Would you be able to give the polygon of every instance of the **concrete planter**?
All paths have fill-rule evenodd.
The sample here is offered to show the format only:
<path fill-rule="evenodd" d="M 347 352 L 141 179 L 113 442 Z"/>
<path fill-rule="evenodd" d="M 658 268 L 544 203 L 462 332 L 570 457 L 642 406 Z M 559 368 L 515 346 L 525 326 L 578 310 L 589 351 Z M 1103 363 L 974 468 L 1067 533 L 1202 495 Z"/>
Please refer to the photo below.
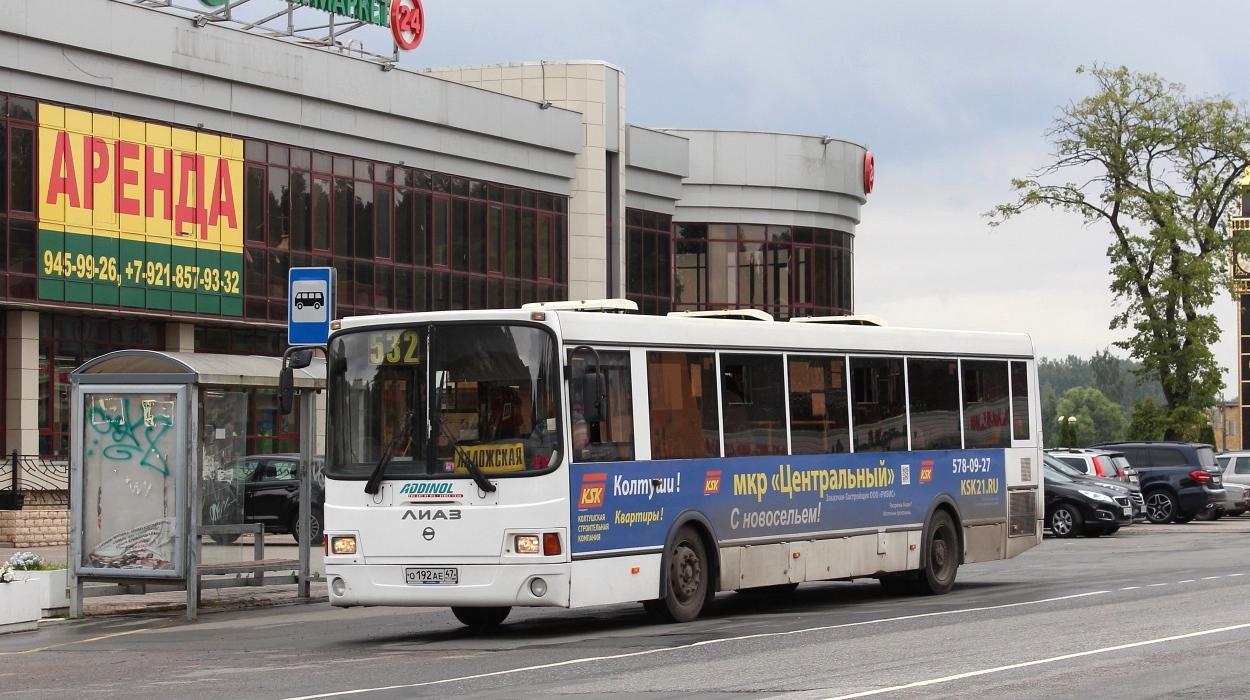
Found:
<path fill-rule="evenodd" d="M 34 581 L 24 580 L 15 580 L 7 583 L 0 583 L 0 634 L 35 630 L 38 626 L 41 612 L 40 605 L 40 594 L 42 587 Z"/>
<path fill-rule="evenodd" d="M 39 600 L 42 618 L 56 617 L 68 614 L 70 603 L 68 592 L 68 569 L 63 569 L 37 571 L 21 571 L 13 572 L 17 578 L 23 578 L 36 585 L 39 590 Z"/>

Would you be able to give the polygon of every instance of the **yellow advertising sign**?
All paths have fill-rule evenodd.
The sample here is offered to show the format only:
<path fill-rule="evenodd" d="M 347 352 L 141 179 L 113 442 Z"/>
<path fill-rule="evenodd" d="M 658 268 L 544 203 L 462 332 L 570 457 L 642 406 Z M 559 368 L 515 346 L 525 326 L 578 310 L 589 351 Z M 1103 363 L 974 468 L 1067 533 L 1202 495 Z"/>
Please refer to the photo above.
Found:
<path fill-rule="evenodd" d="M 462 463 L 465 456 L 472 461 L 484 472 L 504 472 L 519 471 L 525 469 L 524 443 L 518 443 L 493 444 L 458 447 L 455 452 L 454 464 L 457 472 L 467 472 L 467 467 Z"/>
<path fill-rule="evenodd" d="M 240 251 L 242 247 L 243 145 L 242 140 L 95 113 L 40 104 L 40 220 L 44 225 L 63 226 L 65 231 L 87 233 L 93 228 L 119 232 L 124 238 L 157 236 L 172 244 L 221 246 L 225 250 Z"/>

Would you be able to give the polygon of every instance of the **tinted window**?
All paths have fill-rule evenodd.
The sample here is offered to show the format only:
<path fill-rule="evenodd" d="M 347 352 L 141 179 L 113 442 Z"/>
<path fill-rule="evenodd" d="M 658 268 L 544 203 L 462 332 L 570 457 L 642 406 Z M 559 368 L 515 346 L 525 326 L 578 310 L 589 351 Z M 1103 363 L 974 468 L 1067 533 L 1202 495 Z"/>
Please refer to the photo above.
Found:
<path fill-rule="evenodd" d="M 1204 447 L 1196 447 L 1195 450 L 1198 464 L 1201 466 L 1206 467 L 1216 466 L 1215 454 L 1213 448 L 1202 446 Z"/>
<path fill-rule="evenodd" d="M 1188 464 L 1188 461 L 1181 450 L 1173 447 L 1152 447 L 1150 451 L 1153 464 L 1157 466 L 1182 466 Z"/>
<path fill-rule="evenodd" d="M 1131 465 L 1145 467 L 1152 466 L 1149 450 L 1145 448 L 1136 448 L 1128 447 L 1123 449 L 1125 455 Z"/>
<path fill-rule="evenodd" d="M 594 362 L 596 355 L 585 351 L 571 354 L 569 362 L 572 380 L 570 387 L 570 424 L 572 431 L 572 454 L 575 461 L 586 462 L 632 460 L 634 455 L 632 376 L 628 352 L 599 352 L 597 357 L 602 363 L 600 370 L 606 384 L 606 410 L 602 411 L 602 421 L 587 423 L 584 408 L 588 400 L 593 402 L 595 398 L 584 395 L 593 391 L 596 383 Z"/>
<path fill-rule="evenodd" d="M 1238 457 L 1235 463 L 1234 473 L 1239 474 L 1250 474 L 1250 457 Z"/>
<path fill-rule="evenodd" d="M 782 356 L 737 355 L 723 354 L 721 358 L 722 392 L 722 416 L 726 456 L 786 454 L 787 446 L 783 367 Z"/>
<path fill-rule="evenodd" d="M 908 396 L 912 450 L 957 448 L 961 447 L 959 408 L 958 363 L 954 360 L 908 359 Z"/>
<path fill-rule="evenodd" d="M 1079 457 L 1059 457 L 1060 460 L 1084 473 L 1088 473 L 1088 468 L 1084 459 Z"/>
<path fill-rule="evenodd" d="M 1030 436 L 1027 370 L 1026 363 L 1012 361 L 1010 365 L 1013 426 L 1013 439 L 1018 440 L 1029 440 Z"/>
<path fill-rule="evenodd" d="M 1010 417 L 1008 375 L 1008 363 L 999 361 L 962 361 L 963 378 L 964 442 L 966 448 L 1010 447 Z"/>
<path fill-rule="evenodd" d="M 852 403 L 855 452 L 873 452 L 907 450 L 907 441 L 903 378 L 903 361 L 898 358 L 850 358 Z"/>
<path fill-rule="evenodd" d="M 647 365 L 649 388 L 649 406 L 652 454 L 653 459 L 720 457 L 719 432 L 716 398 L 717 391 L 714 356 L 708 353 L 647 352 Z"/>
<path fill-rule="evenodd" d="M 791 449 L 793 454 L 843 453 L 850 450 L 848 403 L 845 360 L 840 357 L 799 357 L 791 356 L 789 360 L 789 391 L 791 426 Z"/>

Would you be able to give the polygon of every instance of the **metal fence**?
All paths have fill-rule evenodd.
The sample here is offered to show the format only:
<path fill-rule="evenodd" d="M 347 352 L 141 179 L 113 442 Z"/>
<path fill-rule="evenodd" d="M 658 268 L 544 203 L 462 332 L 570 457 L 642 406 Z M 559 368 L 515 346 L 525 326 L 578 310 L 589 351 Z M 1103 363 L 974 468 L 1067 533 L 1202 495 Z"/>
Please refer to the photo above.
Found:
<path fill-rule="evenodd" d="M 15 449 L 0 465 L 0 508 L 21 509 L 23 500 L 36 501 L 42 505 L 68 506 L 69 464 L 68 460 L 18 454 Z"/>

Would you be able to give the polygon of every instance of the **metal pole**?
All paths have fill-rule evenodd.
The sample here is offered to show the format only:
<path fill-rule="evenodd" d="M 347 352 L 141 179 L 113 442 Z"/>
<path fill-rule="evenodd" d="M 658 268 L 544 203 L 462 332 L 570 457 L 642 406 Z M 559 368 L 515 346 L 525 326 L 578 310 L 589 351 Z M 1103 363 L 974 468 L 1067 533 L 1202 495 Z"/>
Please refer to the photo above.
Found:
<path fill-rule="evenodd" d="M 316 421 L 315 410 L 315 391 L 310 388 L 299 390 L 300 400 L 300 434 L 301 460 L 299 492 L 299 527 L 300 531 L 299 546 L 299 583 L 297 597 L 308 599 L 311 595 L 310 568 L 310 549 L 312 545 L 311 526 L 311 485 L 313 477 L 313 454 L 315 447 Z"/>

